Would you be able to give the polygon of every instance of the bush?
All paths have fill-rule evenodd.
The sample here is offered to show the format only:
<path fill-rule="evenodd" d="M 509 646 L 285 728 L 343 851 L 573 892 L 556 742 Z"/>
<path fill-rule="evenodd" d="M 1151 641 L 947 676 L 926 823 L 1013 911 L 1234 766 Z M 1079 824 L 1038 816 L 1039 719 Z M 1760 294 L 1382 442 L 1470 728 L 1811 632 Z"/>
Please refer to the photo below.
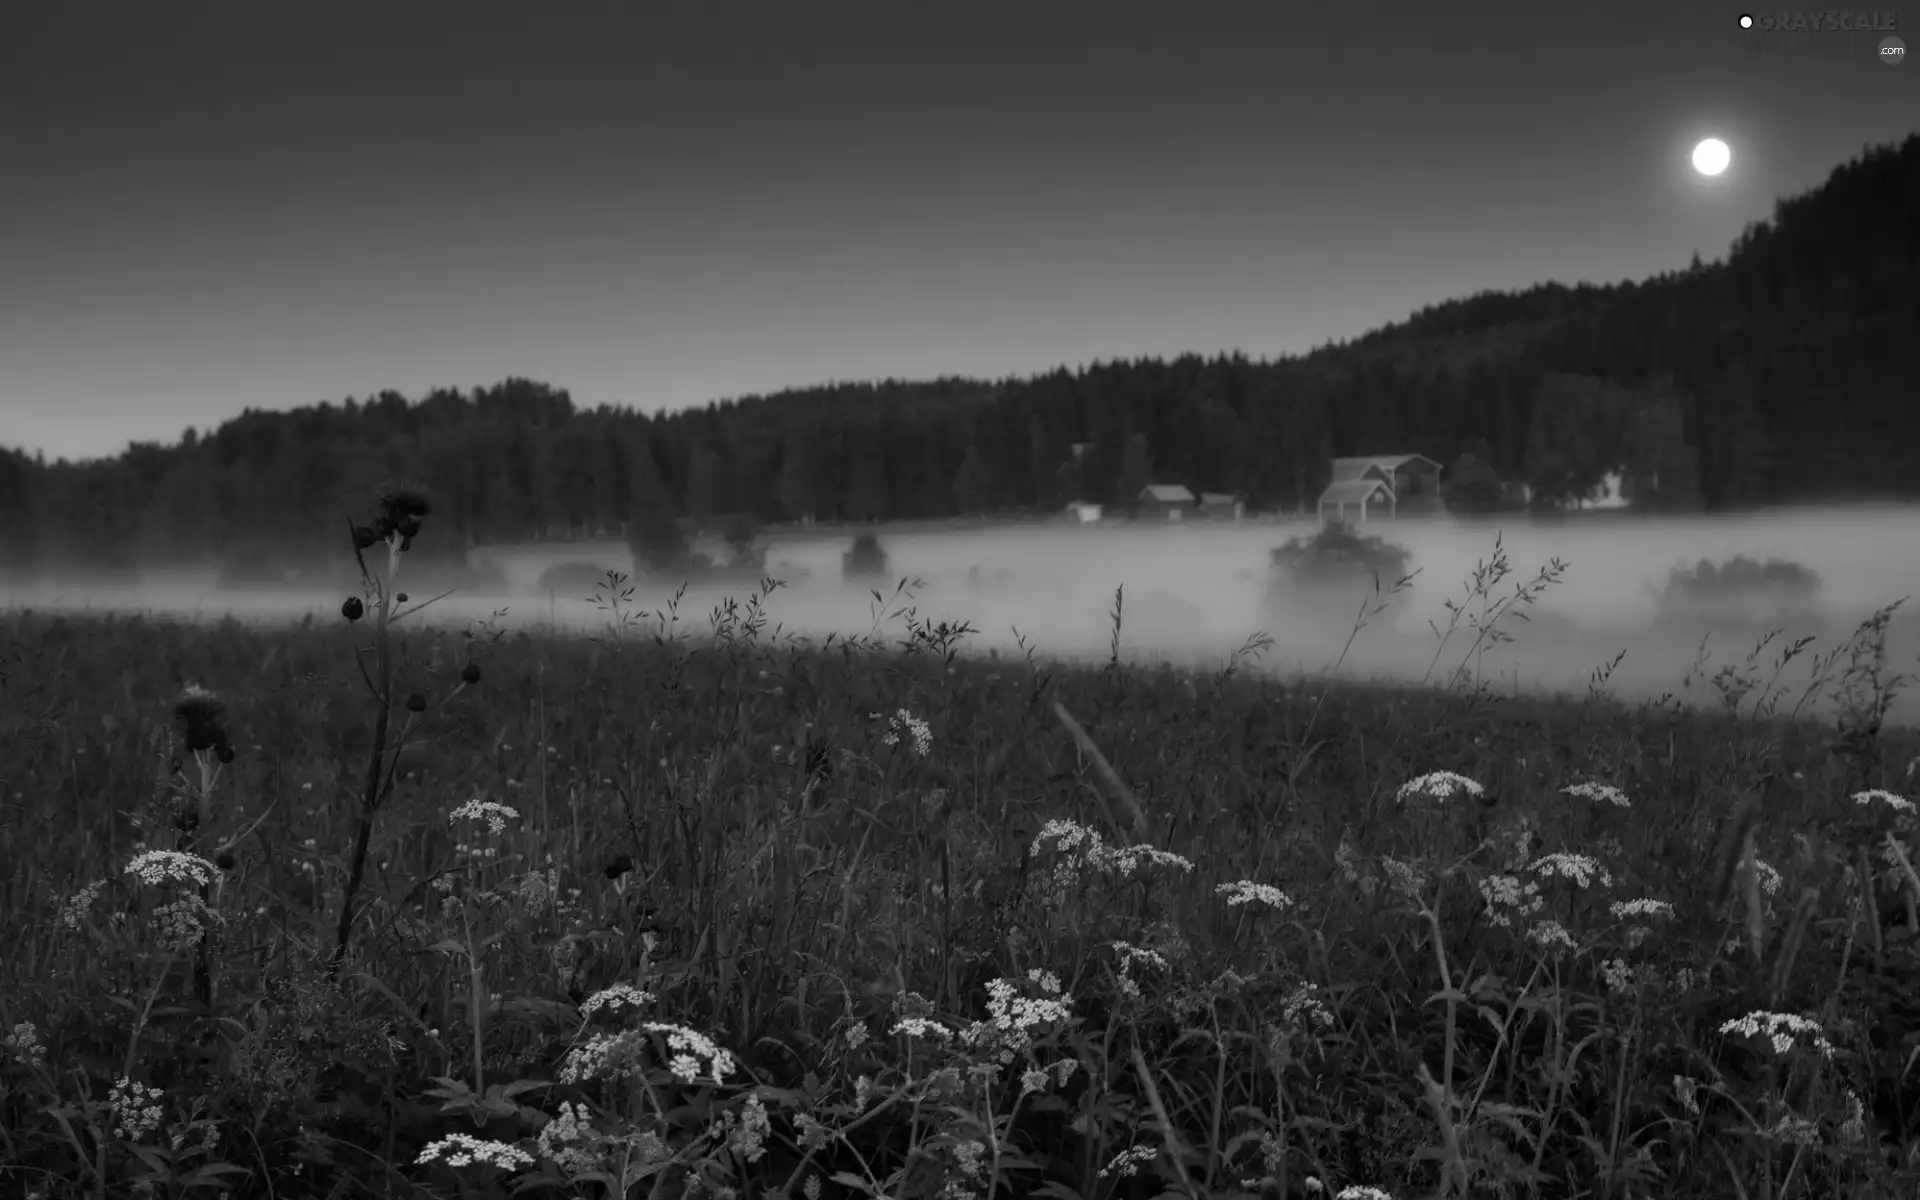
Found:
<path fill-rule="evenodd" d="M 1661 622 L 1704 621 L 1741 626 L 1807 619 L 1817 615 L 1821 581 L 1817 573 L 1799 563 L 1781 559 L 1758 560 L 1742 555 L 1718 565 L 1703 558 L 1691 566 L 1679 565 L 1671 569 L 1663 586 L 1654 592 Z"/>
<path fill-rule="evenodd" d="M 1376 536 L 1362 536 L 1342 523 L 1329 523 L 1309 539 L 1296 537 L 1271 551 L 1267 600 L 1269 607 L 1285 606 L 1291 610 L 1303 603 L 1311 610 L 1325 610 L 1331 617 L 1337 608 L 1341 613 L 1363 593 L 1373 593 L 1376 583 L 1383 600 L 1394 584 L 1408 574 L 1411 553 Z"/>
<path fill-rule="evenodd" d="M 875 534 L 869 531 L 856 536 L 850 550 L 843 555 L 842 563 L 843 579 L 851 581 L 864 581 L 887 578 L 889 574 L 889 557 L 880 544 Z"/>

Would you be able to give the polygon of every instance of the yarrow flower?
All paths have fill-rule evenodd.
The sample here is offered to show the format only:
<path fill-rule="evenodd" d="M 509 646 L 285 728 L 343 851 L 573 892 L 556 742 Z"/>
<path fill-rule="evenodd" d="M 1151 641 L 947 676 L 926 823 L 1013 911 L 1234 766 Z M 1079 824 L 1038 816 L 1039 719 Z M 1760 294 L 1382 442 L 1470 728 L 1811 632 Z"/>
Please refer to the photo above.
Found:
<path fill-rule="evenodd" d="M 45 1048 L 37 1028 L 32 1022 L 21 1022 L 14 1025 L 9 1033 L 0 1043 L 21 1065 L 32 1068 L 44 1065 L 45 1057 Z"/>
<path fill-rule="evenodd" d="M 1228 907 L 1238 906 L 1257 902 L 1281 911 L 1292 906 L 1294 901 L 1277 887 L 1246 880 L 1236 882 L 1220 884 L 1216 889 L 1217 893 L 1226 895 Z"/>
<path fill-rule="evenodd" d="M 89 883 L 71 895 L 63 902 L 57 917 L 58 928 L 65 932 L 79 932 L 84 924 L 88 913 L 106 882 L 102 880 Z"/>
<path fill-rule="evenodd" d="M 655 1000 L 655 995 L 620 981 L 596 992 L 583 1001 L 579 1010 L 582 1017 L 589 1017 L 603 1010 L 615 1014 L 623 1007 L 639 1008 Z"/>
<path fill-rule="evenodd" d="M 450 813 L 450 820 L 467 820 L 485 823 L 494 835 L 504 834 L 507 819 L 518 820 L 520 815 L 517 809 L 495 802 L 475 798 L 464 802 Z"/>
<path fill-rule="evenodd" d="M 1051 841 L 1058 852 L 1066 856 L 1070 867 L 1111 871 L 1123 877 L 1130 876 L 1148 866 L 1157 866 L 1190 872 L 1194 869 L 1192 862 L 1181 855 L 1138 844 L 1115 848 L 1107 846 L 1099 833 L 1071 820 L 1055 819 L 1046 822 L 1035 837 L 1030 852 L 1037 856 Z"/>
<path fill-rule="evenodd" d="M 1879 804 L 1897 813 L 1914 814 L 1916 805 L 1910 800 L 1897 794 L 1881 789 L 1873 789 L 1852 794 L 1851 798 L 1855 804 L 1865 807 Z"/>
<path fill-rule="evenodd" d="M 1623 808 L 1631 807 L 1630 801 L 1622 790 L 1612 785 L 1596 782 L 1582 782 L 1562 789 L 1562 794 L 1599 803 L 1606 803 Z"/>
<path fill-rule="evenodd" d="M 533 1158 L 517 1147 L 497 1141 L 479 1139 L 468 1135 L 455 1133 L 438 1140 L 423 1148 L 416 1160 L 416 1164 L 424 1164 L 443 1159 L 451 1167 L 462 1167 L 478 1163 L 510 1171 L 532 1166 Z"/>
<path fill-rule="evenodd" d="M 1530 868 L 1536 875 L 1543 879 L 1558 877 L 1570 879 L 1580 887 L 1588 887 L 1596 880 L 1603 886 L 1612 886 L 1611 876 L 1605 867 L 1589 856 L 1569 853 L 1554 853 L 1537 858 Z"/>
<path fill-rule="evenodd" d="M 171 883 L 210 885 L 218 874 L 218 868 L 211 861 L 194 854 L 168 850 L 150 850 L 139 854 L 130 861 L 124 870 L 126 874 L 138 876 L 143 883 L 156 886 Z"/>
<path fill-rule="evenodd" d="M 1633 917 L 1663 917 L 1670 918 L 1675 914 L 1671 903 L 1651 898 L 1641 898 L 1632 900 L 1613 902 L 1610 906 L 1611 915 L 1618 921 Z"/>
<path fill-rule="evenodd" d="M 913 716 L 909 710 L 901 707 L 893 716 L 885 718 L 879 713 L 870 713 L 871 718 L 875 720 L 887 719 L 889 729 L 880 737 L 883 744 L 893 746 L 901 744 L 903 737 L 911 741 L 913 752 L 919 757 L 925 758 L 931 751 L 932 735 L 928 723 Z"/>
<path fill-rule="evenodd" d="M 1158 1146 L 1142 1145 L 1123 1150 L 1098 1172 L 1099 1178 L 1116 1177 L 1130 1177 L 1135 1175 L 1140 1165 L 1153 1160 L 1158 1155 Z"/>
<path fill-rule="evenodd" d="M 1799 1015 L 1756 1010 L 1743 1017 L 1727 1021 L 1719 1027 L 1721 1035 L 1763 1036 L 1769 1039 L 1776 1053 L 1785 1054 L 1801 1039 L 1824 1055 L 1831 1056 L 1834 1050 L 1818 1023 Z"/>
<path fill-rule="evenodd" d="M 113 1086 L 109 1094 L 109 1104 L 115 1123 L 113 1132 L 116 1136 L 129 1141 L 136 1141 L 158 1129 L 163 1115 L 159 1102 L 164 1094 L 161 1089 L 134 1082 L 124 1075 Z"/>
<path fill-rule="evenodd" d="M 1477 799 L 1484 795 L 1484 787 L 1479 782 L 1453 772 L 1437 770 L 1404 783 L 1398 790 L 1397 797 L 1401 802 L 1416 796 L 1434 800 L 1447 800 L 1461 794 Z"/>

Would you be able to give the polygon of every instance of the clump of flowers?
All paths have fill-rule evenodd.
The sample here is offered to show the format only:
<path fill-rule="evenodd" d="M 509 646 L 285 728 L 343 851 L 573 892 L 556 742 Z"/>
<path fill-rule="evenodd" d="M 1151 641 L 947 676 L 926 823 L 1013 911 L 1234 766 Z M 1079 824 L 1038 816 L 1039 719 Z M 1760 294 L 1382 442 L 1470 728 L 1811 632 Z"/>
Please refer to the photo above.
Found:
<path fill-rule="evenodd" d="M 75 933 L 81 930 L 91 909 L 106 881 L 98 880 L 89 883 L 76 891 L 63 902 L 56 918 L 58 928 L 64 932 Z"/>
<path fill-rule="evenodd" d="M 1221 884 L 1215 889 L 1218 893 L 1227 896 L 1227 905 L 1231 907 L 1259 903 L 1274 909 L 1283 911 L 1293 906 L 1293 900 L 1277 887 L 1246 880 Z"/>
<path fill-rule="evenodd" d="M 1418 777 L 1405 783 L 1398 789 L 1397 798 L 1402 802 L 1415 797 L 1438 801 L 1445 801 L 1462 795 L 1478 800 L 1484 796 L 1484 787 L 1479 782 L 1450 771 L 1436 771 Z"/>
<path fill-rule="evenodd" d="M 465 802 L 451 811 L 450 820 L 466 820 L 485 824 L 491 833 L 497 835 L 504 834 L 507 820 L 518 820 L 520 815 L 517 809 L 500 803 L 475 798 Z"/>
<path fill-rule="evenodd" d="M 571 1050 L 563 1061 L 560 1073 L 563 1082 L 573 1083 L 622 1077 L 640 1070 L 649 1041 L 646 1035 L 654 1032 L 665 1036 L 671 1055 L 666 1066 L 681 1082 L 692 1083 L 704 1074 L 720 1085 L 737 1068 L 733 1055 L 696 1031 L 668 1023 L 647 1022 L 634 1029 L 614 1034 L 594 1034 L 587 1042 Z"/>
<path fill-rule="evenodd" d="M 134 1082 L 124 1075 L 114 1084 L 109 1094 L 109 1105 L 114 1121 L 113 1133 L 126 1141 L 136 1141 L 158 1129 L 163 1115 L 159 1102 L 164 1094 L 161 1089 Z"/>
<path fill-rule="evenodd" d="M 1065 875 L 1056 881 L 1064 885 L 1076 881 L 1080 869 L 1110 871 L 1124 879 L 1152 865 L 1187 872 L 1193 871 L 1193 862 L 1180 855 L 1140 844 L 1116 848 L 1108 846 L 1098 832 L 1067 819 L 1053 819 L 1045 823 L 1031 844 L 1031 854 L 1038 855 L 1050 842 L 1065 858 L 1061 865 Z"/>
<path fill-rule="evenodd" d="M 533 1166 L 533 1158 L 515 1146 L 456 1133 L 439 1139 L 423 1148 L 416 1160 L 417 1165 L 444 1160 L 448 1166 L 457 1168 L 477 1164 L 492 1166 L 509 1172 Z"/>
<path fill-rule="evenodd" d="M 45 1048 L 37 1028 L 32 1022 L 21 1022 L 14 1025 L 8 1034 L 0 1043 L 21 1066 L 36 1068 L 45 1064 Z"/>
<path fill-rule="evenodd" d="M 1596 803 L 1603 803 L 1622 808 L 1630 808 L 1631 804 L 1628 798 L 1622 790 L 1612 785 L 1596 782 L 1583 782 L 1562 788 L 1562 794 Z"/>
<path fill-rule="evenodd" d="M 137 876 L 142 882 L 152 886 L 160 886 L 171 883 L 205 886 L 211 884 L 219 873 L 215 864 L 201 856 L 185 852 L 165 850 L 149 850 L 136 855 L 125 868 L 125 874 Z"/>
<path fill-rule="evenodd" d="M 1744 1016 L 1724 1022 L 1718 1029 L 1723 1036 L 1766 1037 L 1777 1054 L 1786 1054 L 1802 1041 L 1824 1056 L 1832 1056 L 1833 1048 L 1826 1038 L 1823 1029 L 1817 1022 L 1800 1015 L 1756 1010 Z"/>
<path fill-rule="evenodd" d="M 900 745 L 905 740 L 910 742 L 914 755 L 924 758 L 929 755 L 932 745 L 931 729 L 927 722 L 913 716 L 909 710 L 902 708 L 888 718 L 879 713 L 869 714 L 873 720 L 887 720 L 887 729 L 881 736 L 881 743 L 888 746 Z"/>

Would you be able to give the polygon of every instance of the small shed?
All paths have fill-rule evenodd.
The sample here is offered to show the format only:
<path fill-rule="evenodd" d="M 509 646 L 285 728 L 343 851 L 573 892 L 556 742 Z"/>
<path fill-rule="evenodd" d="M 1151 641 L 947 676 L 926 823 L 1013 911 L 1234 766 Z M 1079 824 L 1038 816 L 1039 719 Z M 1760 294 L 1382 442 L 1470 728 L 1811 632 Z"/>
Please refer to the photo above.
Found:
<path fill-rule="evenodd" d="M 1393 518 L 1395 507 L 1394 493 L 1384 480 L 1370 475 L 1365 478 L 1334 482 L 1323 491 L 1318 501 L 1318 516 L 1323 523 L 1364 524 L 1368 519 Z"/>
<path fill-rule="evenodd" d="M 1101 519 L 1103 510 L 1101 504 L 1081 502 L 1075 502 L 1066 506 L 1065 513 L 1071 518 L 1081 523 L 1095 523 Z"/>
<path fill-rule="evenodd" d="M 1197 506 L 1197 500 L 1191 490 L 1182 485 L 1162 485 L 1144 487 L 1137 499 L 1138 514 L 1143 518 L 1177 521 L 1182 519 L 1183 515 Z"/>

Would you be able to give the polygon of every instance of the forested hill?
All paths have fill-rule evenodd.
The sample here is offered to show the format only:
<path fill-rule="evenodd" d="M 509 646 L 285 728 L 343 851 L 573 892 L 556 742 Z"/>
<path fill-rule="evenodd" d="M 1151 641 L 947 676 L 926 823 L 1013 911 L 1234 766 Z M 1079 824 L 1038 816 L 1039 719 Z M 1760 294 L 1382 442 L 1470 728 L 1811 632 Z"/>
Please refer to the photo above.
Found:
<path fill-rule="evenodd" d="M 563 389 L 517 379 L 466 394 L 439 390 L 412 403 L 396 394 L 278 413 L 254 411 L 172 446 L 141 444 L 112 460 L 73 465 L 0 453 L 0 552 L 10 564 L 177 562 L 272 553 L 306 559 L 340 538 L 341 519 L 381 477 L 413 474 L 436 489 L 445 543 L 494 542 L 610 527 L 631 516 L 749 514 L 761 520 L 897 518 L 1061 506 L 1073 499 L 1112 501 L 1150 480 L 1246 494 L 1255 504 L 1297 506 L 1319 491 L 1329 455 L 1417 451 L 1452 465 L 1469 453 L 1503 477 L 1531 482 L 1537 502 L 1565 501 L 1621 469 L 1639 504 L 1714 508 L 1832 496 L 1920 496 L 1920 397 L 1910 351 L 1920 320 L 1920 136 L 1868 151 L 1740 236 L 1725 260 L 1613 287 L 1548 285 L 1451 301 L 1359 338 L 1274 362 L 1235 357 L 1115 362 L 1021 379 L 833 385 L 731 401 L 649 419 L 621 409 L 577 410 Z"/>

